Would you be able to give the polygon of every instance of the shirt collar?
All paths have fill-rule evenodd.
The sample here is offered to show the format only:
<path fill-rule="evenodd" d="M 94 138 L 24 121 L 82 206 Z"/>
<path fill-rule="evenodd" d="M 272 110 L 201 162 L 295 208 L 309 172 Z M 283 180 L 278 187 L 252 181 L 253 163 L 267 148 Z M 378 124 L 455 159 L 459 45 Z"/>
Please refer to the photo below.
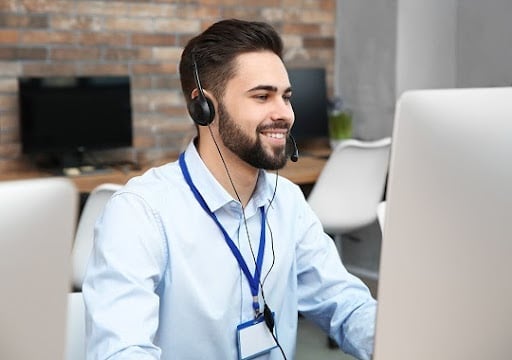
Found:
<path fill-rule="evenodd" d="M 214 212 L 223 207 L 233 203 L 239 203 L 223 188 L 203 162 L 198 152 L 193 139 L 187 147 L 185 151 L 185 161 L 189 171 L 192 180 L 204 199 L 210 210 Z M 253 213 L 260 207 L 268 204 L 273 194 L 275 183 L 275 174 L 270 174 L 265 171 L 260 169 L 255 190 L 245 210 L 248 216 Z"/>

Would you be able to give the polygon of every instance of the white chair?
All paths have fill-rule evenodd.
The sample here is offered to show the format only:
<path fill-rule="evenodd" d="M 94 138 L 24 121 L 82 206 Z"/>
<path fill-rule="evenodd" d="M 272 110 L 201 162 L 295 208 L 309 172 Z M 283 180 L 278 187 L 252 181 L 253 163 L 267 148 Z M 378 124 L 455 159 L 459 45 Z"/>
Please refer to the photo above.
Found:
<path fill-rule="evenodd" d="M 85 333 L 85 307 L 83 298 L 81 292 L 68 293 L 67 327 L 66 350 L 66 360 L 85 360 L 86 356 Z"/>
<path fill-rule="evenodd" d="M 75 291 L 81 291 L 82 284 L 84 277 L 89 257 L 92 250 L 94 237 L 94 230 L 95 224 L 105 205 L 110 198 L 116 191 L 123 186 L 119 184 L 106 183 L 98 186 L 90 193 L 85 203 L 84 207 L 80 216 L 71 255 L 72 267 L 72 286 Z"/>
<path fill-rule="evenodd" d="M 377 216 L 376 211 L 377 205 L 382 201 L 388 169 L 391 140 L 389 137 L 374 141 L 363 141 L 351 139 L 342 142 L 337 145 L 330 156 L 309 195 L 308 202 L 319 218 L 326 232 L 333 235 L 341 255 L 341 236 L 362 228 L 374 222 Z"/>
<path fill-rule="evenodd" d="M 386 205 L 386 201 L 383 201 L 379 203 L 377 207 L 377 217 L 381 231 L 383 234 L 384 228 L 385 219 Z"/>

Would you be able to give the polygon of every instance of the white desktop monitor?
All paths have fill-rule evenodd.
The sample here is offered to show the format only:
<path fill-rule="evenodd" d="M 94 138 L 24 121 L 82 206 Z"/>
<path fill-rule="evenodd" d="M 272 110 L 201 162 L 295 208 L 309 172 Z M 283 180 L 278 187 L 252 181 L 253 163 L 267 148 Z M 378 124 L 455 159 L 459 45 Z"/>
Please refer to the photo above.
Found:
<path fill-rule="evenodd" d="M 386 214 L 380 264 L 377 317 L 374 360 L 434 360 L 453 359 L 470 360 L 507 359 L 511 357 L 512 325 L 512 88 L 485 88 L 477 89 L 418 90 L 405 93 L 397 103 L 391 155 Z"/>
<path fill-rule="evenodd" d="M 78 192 L 70 180 L 62 178 L 49 178 L 0 182 L 0 359 L 28 359 L 51 360 L 65 359 L 66 333 L 67 295 L 70 289 L 70 251 L 74 234 L 78 205 Z"/>

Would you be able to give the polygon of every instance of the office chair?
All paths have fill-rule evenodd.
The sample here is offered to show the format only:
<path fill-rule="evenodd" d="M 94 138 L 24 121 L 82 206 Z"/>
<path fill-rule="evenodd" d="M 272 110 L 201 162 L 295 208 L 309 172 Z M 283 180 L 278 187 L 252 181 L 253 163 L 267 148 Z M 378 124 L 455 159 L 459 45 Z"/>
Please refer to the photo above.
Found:
<path fill-rule="evenodd" d="M 391 140 L 389 137 L 374 141 L 362 141 L 354 139 L 345 140 L 337 145 L 330 156 L 311 191 L 308 202 L 319 218 L 326 232 L 332 234 L 341 256 L 341 241 L 342 235 L 347 235 L 374 222 L 377 216 L 376 210 L 377 206 L 382 199 L 388 170 Z"/>
<path fill-rule="evenodd" d="M 82 212 L 80 216 L 71 255 L 72 265 L 72 286 L 75 291 L 81 291 L 83 281 L 89 257 L 92 250 L 94 237 L 94 229 L 96 221 L 103 210 L 106 203 L 115 192 L 123 186 L 119 184 L 104 183 L 95 187 L 89 195 L 86 201 Z"/>
<path fill-rule="evenodd" d="M 72 292 L 68 294 L 67 322 L 66 345 L 66 360 L 85 360 L 86 356 L 85 333 L 85 307 L 83 298 L 81 292 Z"/>

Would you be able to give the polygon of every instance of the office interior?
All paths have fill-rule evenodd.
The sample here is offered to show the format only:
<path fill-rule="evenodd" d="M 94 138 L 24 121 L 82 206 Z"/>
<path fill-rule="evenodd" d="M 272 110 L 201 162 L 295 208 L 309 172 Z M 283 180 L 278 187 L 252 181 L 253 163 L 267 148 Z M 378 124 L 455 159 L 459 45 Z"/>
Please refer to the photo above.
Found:
<path fill-rule="evenodd" d="M 386 0 L 378 3 L 368 0 L 349 0 L 283 1 L 263 7 L 255 3 L 243 6 L 237 2 L 198 1 L 192 4 L 175 1 L 162 2 L 126 1 L 86 1 L 72 2 L 55 0 L 37 1 L 9 0 L 0 4 L 0 160 L 0 179 L 13 180 L 18 172 L 31 171 L 33 165 L 22 153 L 19 133 L 18 80 L 20 76 L 129 74 L 131 80 L 134 136 L 132 147 L 94 154 L 106 160 L 120 161 L 120 173 L 129 173 L 133 167 L 156 165 L 178 153 L 195 132 L 184 109 L 175 67 L 180 50 L 187 38 L 221 17 L 236 17 L 265 20 L 277 24 L 285 43 L 285 61 L 292 67 L 320 67 L 326 70 L 328 97 L 340 96 L 353 114 L 353 137 L 365 141 L 380 139 L 392 135 L 396 101 L 404 91 L 416 89 L 510 86 L 512 82 L 510 69 L 512 50 L 508 42 L 512 29 L 509 19 L 512 12 L 512 3 L 500 0 L 481 1 L 473 0 Z M 377 287 L 381 231 L 377 219 L 373 223 L 354 232 L 355 241 L 343 242 L 344 260 L 356 267 L 369 269 L 365 278 L 375 295 Z M 324 338 L 318 337 L 318 354 L 323 353 L 326 346 Z M 327 350 L 327 358 L 340 358 L 345 355 Z M 317 345 L 305 340 L 309 349 Z"/>

